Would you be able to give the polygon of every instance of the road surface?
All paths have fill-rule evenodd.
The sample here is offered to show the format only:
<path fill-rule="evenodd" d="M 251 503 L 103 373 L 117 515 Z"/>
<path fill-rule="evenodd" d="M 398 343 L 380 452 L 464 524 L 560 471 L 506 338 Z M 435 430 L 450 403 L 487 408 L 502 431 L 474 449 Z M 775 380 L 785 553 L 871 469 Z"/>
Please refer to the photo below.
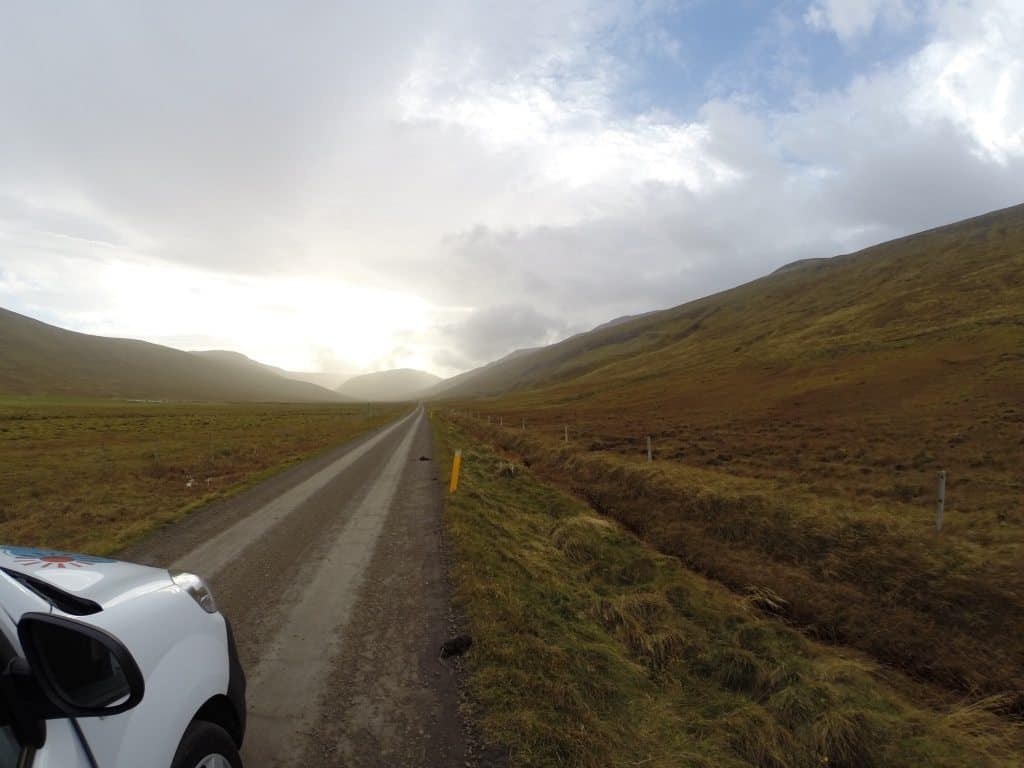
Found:
<path fill-rule="evenodd" d="M 462 766 L 473 763 L 459 710 L 457 681 L 452 667 L 438 659 L 438 649 L 452 630 L 440 512 L 438 473 L 432 458 L 432 436 L 422 407 L 403 419 L 290 470 L 242 494 L 194 514 L 120 554 L 127 559 L 198 573 L 209 581 L 220 608 L 232 622 L 248 680 L 248 727 L 243 753 L 246 768 L 282 768 L 290 766 Z"/>

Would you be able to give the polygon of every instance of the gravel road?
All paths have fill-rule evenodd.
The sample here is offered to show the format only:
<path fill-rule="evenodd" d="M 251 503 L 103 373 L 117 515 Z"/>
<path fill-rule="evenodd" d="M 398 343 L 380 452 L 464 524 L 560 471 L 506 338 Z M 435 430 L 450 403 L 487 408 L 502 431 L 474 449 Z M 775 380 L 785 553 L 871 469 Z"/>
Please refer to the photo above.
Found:
<path fill-rule="evenodd" d="M 438 472 L 432 458 L 432 435 L 422 407 L 403 419 L 294 468 L 231 499 L 212 505 L 119 554 L 126 559 L 198 573 L 209 581 L 222 612 L 232 621 L 248 680 L 249 723 L 243 752 L 246 768 L 305 766 L 460 766 L 474 764 L 460 713 L 456 672 L 438 657 L 438 649 L 450 633 L 451 615 L 441 523 Z"/>

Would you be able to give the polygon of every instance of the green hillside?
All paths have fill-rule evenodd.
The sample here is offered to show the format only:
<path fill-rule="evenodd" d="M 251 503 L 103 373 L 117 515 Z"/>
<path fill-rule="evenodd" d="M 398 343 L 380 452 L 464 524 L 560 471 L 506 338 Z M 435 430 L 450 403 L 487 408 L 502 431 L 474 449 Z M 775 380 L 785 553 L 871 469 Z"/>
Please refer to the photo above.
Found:
<path fill-rule="evenodd" d="M 64 330 L 4 309 L 0 309 L 0 394 L 38 396 L 225 401 L 336 402 L 341 399 L 334 393 L 316 385 L 284 378 L 272 370 L 241 356 L 202 356 L 136 340 L 106 338 Z"/>
<path fill-rule="evenodd" d="M 450 392 L 452 410 L 481 436 L 515 454 L 645 538 L 648 543 L 738 591 L 769 594 L 775 610 L 816 638 L 847 644 L 959 694 L 999 696 L 1001 712 L 1024 713 L 1024 640 L 1017 629 L 1024 620 L 1024 406 L 1024 206 L 1018 206 L 837 257 L 802 261 L 735 289 L 588 334 L 466 374 Z M 938 472 L 947 472 L 945 515 L 941 534 L 935 531 Z M 654 462 L 646 462 L 646 437 L 651 436 Z"/>
<path fill-rule="evenodd" d="M 806 260 L 740 287 L 676 307 L 574 337 L 563 342 L 502 361 L 462 376 L 437 394 L 446 398 L 488 396 L 519 389 L 566 386 L 566 397 L 610 398 L 645 396 L 671 383 L 692 394 L 695 407 L 707 401 L 709 386 L 747 395 L 754 384 L 761 404 L 765 397 L 831 397 L 838 390 L 853 392 L 856 403 L 865 401 L 856 392 L 867 380 L 903 382 L 899 389 L 956 391 L 962 380 L 970 378 L 972 391 L 979 387 L 974 374 L 981 372 L 986 388 L 1010 394 L 1014 368 L 1019 370 L 1024 341 L 1024 206 L 1018 206 L 833 258 Z"/>

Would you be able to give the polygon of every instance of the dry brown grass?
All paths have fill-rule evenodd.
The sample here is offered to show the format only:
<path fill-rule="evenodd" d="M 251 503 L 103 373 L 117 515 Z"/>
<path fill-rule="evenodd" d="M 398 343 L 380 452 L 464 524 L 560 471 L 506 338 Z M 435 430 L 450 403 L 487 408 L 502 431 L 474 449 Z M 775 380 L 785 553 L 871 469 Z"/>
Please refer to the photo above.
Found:
<path fill-rule="evenodd" d="M 896 673 L 886 673 L 862 655 L 817 644 L 788 626 L 753 609 L 749 600 L 685 569 L 677 559 L 663 555 L 538 475 L 537 463 L 512 475 L 499 472 L 511 455 L 478 438 L 466 424 L 434 415 L 438 459 L 448 465 L 454 446 L 464 451 L 459 492 L 447 500 L 445 519 L 453 547 L 456 596 L 476 642 L 468 657 L 470 685 L 486 738 L 507 750 L 515 766 L 629 766 L 716 768 L 820 768 L 827 765 L 893 768 L 1015 766 L 1024 743 L 1018 730 L 1001 721 L 985 705 L 929 707 L 921 702 L 935 699 Z"/>
<path fill-rule="evenodd" d="M 1012 696 L 1011 712 L 1024 711 L 1024 594 L 1024 281 L 1024 205 L 846 255 L 797 267 L 701 300 L 578 337 L 490 368 L 460 385 L 464 394 L 502 395 L 446 404 L 446 409 L 477 414 L 473 426 L 665 551 L 743 594 L 752 589 L 778 596 L 761 606 L 821 639 L 856 646 L 889 663 L 963 694 Z M 936 476 L 948 470 L 946 516 L 941 536 L 934 533 Z M 528 430 L 487 428 L 486 416 L 517 426 L 525 419 Z M 644 464 L 646 435 L 653 436 L 655 464 Z"/>
<path fill-rule="evenodd" d="M 147 403 L 0 398 L 0 542 L 107 554 L 155 527 L 172 521 L 198 506 L 233 492 L 301 460 L 383 424 L 398 416 L 402 406 L 299 405 Z"/>
<path fill-rule="evenodd" d="M 990 547 L 955 532 L 936 535 L 930 526 L 931 510 L 908 516 L 884 505 L 862 507 L 844 498 L 828 498 L 751 479 L 660 461 L 653 464 L 615 454 L 589 452 L 537 434 L 488 426 L 481 418 L 459 419 L 463 425 L 514 454 L 534 470 L 574 491 L 599 511 L 617 519 L 660 550 L 680 557 L 687 565 L 722 582 L 768 613 L 798 626 L 817 639 L 856 646 L 880 660 L 957 691 L 976 696 L 1002 694 L 1013 700 L 1006 711 L 1019 712 L 1024 700 L 1024 638 L 1016 629 L 1024 624 L 1024 606 L 1016 589 L 1024 579 L 1024 561 L 1014 555 L 1021 550 L 1012 539 Z M 556 530 L 555 541 L 576 559 L 586 559 L 586 537 L 569 528 Z"/>

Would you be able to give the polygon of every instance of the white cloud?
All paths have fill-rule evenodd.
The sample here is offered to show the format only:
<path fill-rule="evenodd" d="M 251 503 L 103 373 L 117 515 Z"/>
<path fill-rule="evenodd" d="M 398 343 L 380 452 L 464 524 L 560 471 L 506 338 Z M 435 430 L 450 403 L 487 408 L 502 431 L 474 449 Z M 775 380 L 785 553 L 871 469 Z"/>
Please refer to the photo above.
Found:
<path fill-rule="evenodd" d="M 739 99 L 710 101 L 686 128 L 699 138 L 691 147 L 695 164 L 728 170 L 714 183 L 701 185 L 670 178 L 619 176 L 619 195 L 579 219 L 548 226 L 469 229 L 444 241 L 443 262 L 453 265 L 460 291 L 447 294 L 447 284 L 432 282 L 428 273 L 417 277 L 445 302 L 469 293 L 485 304 L 519 299 L 554 317 L 572 307 L 572 321 L 579 327 L 621 314 L 674 304 L 758 276 L 783 263 L 803 257 L 830 255 L 1020 201 L 1020 185 L 1024 163 L 1016 142 L 1022 121 L 1012 119 L 1011 100 L 1000 101 L 1007 78 L 1015 82 L 1024 32 L 1008 8 L 1005 13 L 978 13 L 973 25 L 936 23 L 936 35 L 921 51 L 893 67 L 855 78 L 847 89 L 826 93 L 805 92 L 790 109 L 771 112 Z M 945 63 L 983 49 L 982 63 L 951 91 Z M 539 158 L 558 131 L 553 129 L 531 145 Z"/>
<path fill-rule="evenodd" d="M 727 181 L 735 176 L 726 166 L 710 161 L 701 148 L 707 137 L 700 124 L 683 122 L 650 113 L 626 118 L 617 114 L 613 96 L 617 86 L 617 75 L 599 62 L 583 68 L 571 51 L 545 49 L 520 68 L 494 78 L 470 61 L 455 67 L 435 55 L 425 57 L 403 82 L 398 98 L 403 122 L 413 125 L 437 125 L 461 130 L 492 152 L 528 151 L 537 173 L 547 182 L 566 185 L 571 190 L 605 184 L 635 185 L 653 181 L 698 188 Z"/>
<path fill-rule="evenodd" d="M 979 2 L 967 7 L 957 1 L 935 6 L 932 11 L 933 37 L 917 52 L 891 68 L 857 78 L 842 92 L 803 95 L 796 110 L 782 116 L 788 134 L 788 149 L 820 163 L 828 163 L 841 168 L 846 160 L 885 151 L 885 145 L 906 138 L 951 128 L 961 133 L 963 146 L 975 152 L 982 161 L 1003 162 L 1024 152 L 1024 6 L 1013 0 L 996 2 Z"/>
<path fill-rule="evenodd" d="M 955 4 L 946 5 L 935 15 L 940 37 L 925 47 L 910 63 L 910 76 L 915 84 L 911 94 L 910 111 L 921 120 L 946 119 L 972 136 L 981 151 L 997 161 L 1005 162 L 1009 157 L 1024 154 L 1024 5 L 1014 0 L 1004 0 L 966 9 Z"/>
<path fill-rule="evenodd" d="M 843 43 L 849 43 L 869 33 L 880 23 L 893 27 L 907 25 L 913 17 L 914 12 L 910 0 L 814 0 L 805 13 L 804 19 L 814 29 L 832 31 Z"/>
<path fill-rule="evenodd" d="M 699 124 L 669 122 L 647 114 L 629 119 L 616 118 L 613 109 L 599 96 L 568 96 L 552 91 L 542 75 L 532 82 L 523 82 L 522 76 L 512 83 L 476 83 L 457 97 L 438 96 L 426 85 L 428 78 L 416 72 L 406 83 L 401 97 L 404 121 L 411 123 L 435 123 L 460 128 L 495 152 L 528 149 L 545 181 L 564 184 L 574 190 L 598 184 L 618 183 L 632 185 L 653 181 L 685 185 L 694 189 L 729 180 L 734 174 L 721 164 L 710 162 L 701 147 L 708 137 Z"/>
<path fill-rule="evenodd" d="M 554 0 L 523 4 L 385 0 L 377 4 L 310 4 L 307 16 L 271 6 L 217 4 L 192 17 L 170 6 L 104 13 L 70 8 L 59 19 L 30 5 L 4 13 L 16 34 L 0 53 L 0 303 L 84 330 L 230 347 L 291 368 L 410 366 L 453 369 L 621 315 L 673 304 L 758 276 L 789 260 L 834 253 L 1019 201 L 1024 158 L 1023 7 L 1017 2 L 813 2 L 806 21 L 851 44 L 883 25 L 902 25 L 911 11 L 926 19 L 928 41 L 905 60 L 861 73 L 828 93 L 805 90 L 771 106 L 745 87 L 727 88 L 692 114 L 623 108 L 633 73 L 621 50 L 624 37 L 683 56 L 651 15 L 655 3 L 626 0 Z"/>

